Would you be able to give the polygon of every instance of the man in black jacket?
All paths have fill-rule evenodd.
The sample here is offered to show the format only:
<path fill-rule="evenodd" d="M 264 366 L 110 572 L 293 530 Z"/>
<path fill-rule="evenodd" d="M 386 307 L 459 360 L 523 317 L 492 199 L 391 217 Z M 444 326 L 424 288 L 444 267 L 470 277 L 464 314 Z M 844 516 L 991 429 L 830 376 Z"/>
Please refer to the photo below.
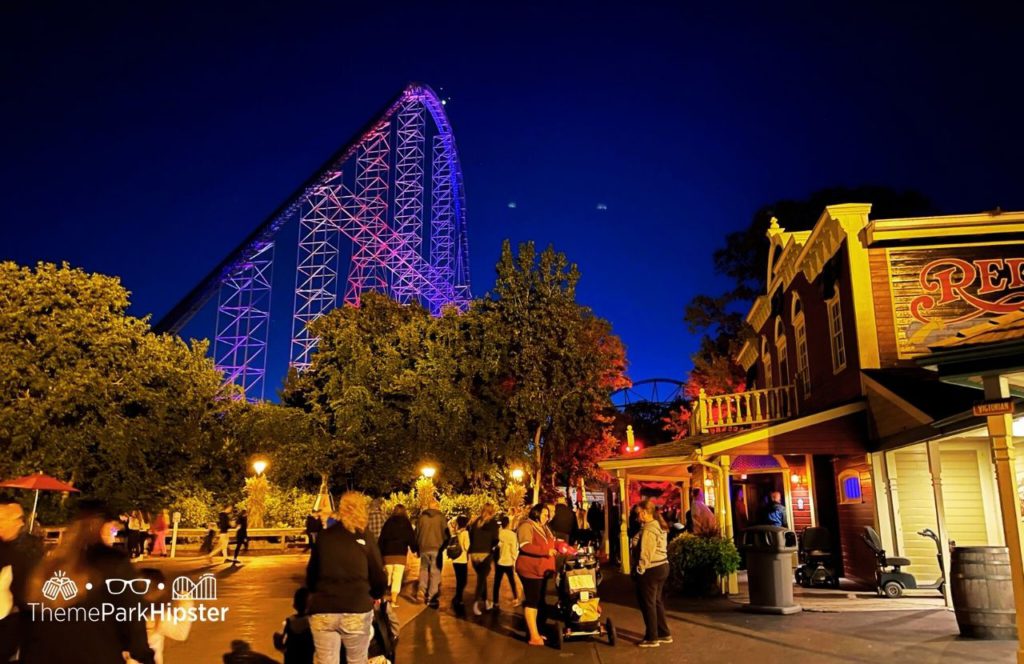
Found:
<path fill-rule="evenodd" d="M 387 578 L 377 544 L 365 534 L 368 517 L 365 496 L 351 491 L 340 498 L 338 508 L 339 522 L 321 533 L 313 550 L 307 567 L 306 584 L 312 594 L 309 611 L 318 664 L 338 664 L 341 648 L 345 647 L 347 664 L 365 664 L 371 636 L 374 603 L 382 597 L 387 587 Z"/>
<path fill-rule="evenodd" d="M 24 633 L 24 627 L 20 622 L 28 608 L 26 597 L 26 582 L 35 565 L 43 557 L 42 541 L 24 532 L 24 512 L 21 506 L 12 499 L 0 498 L 0 662 L 8 662 L 21 645 L 21 638 Z"/>
<path fill-rule="evenodd" d="M 567 542 L 571 541 L 576 529 L 576 519 L 574 511 L 569 507 L 565 498 L 560 496 L 556 500 L 554 515 L 548 525 L 556 537 Z"/>

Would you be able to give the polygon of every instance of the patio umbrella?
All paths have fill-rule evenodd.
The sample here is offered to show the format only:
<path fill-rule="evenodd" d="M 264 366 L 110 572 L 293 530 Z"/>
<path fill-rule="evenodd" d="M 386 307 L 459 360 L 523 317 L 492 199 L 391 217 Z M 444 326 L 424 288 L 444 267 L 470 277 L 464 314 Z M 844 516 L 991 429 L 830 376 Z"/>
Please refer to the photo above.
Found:
<path fill-rule="evenodd" d="M 22 489 L 36 491 L 28 529 L 30 534 L 34 525 L 40 491 L 75 492 L 80 491 L 70 485 L 40 472 L 35 474 L 0 482 L 0 487 Z"/>

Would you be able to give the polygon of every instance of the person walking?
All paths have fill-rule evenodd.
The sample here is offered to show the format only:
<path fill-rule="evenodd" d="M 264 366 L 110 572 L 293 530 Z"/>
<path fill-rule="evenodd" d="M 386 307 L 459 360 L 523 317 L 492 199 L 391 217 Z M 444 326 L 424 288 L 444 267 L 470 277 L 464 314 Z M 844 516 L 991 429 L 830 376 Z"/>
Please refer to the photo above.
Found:
<path fill-rule="evenodd" d="M 470 527 L 469 537 L 470 541 L 469 548 L 470 562 L 474 569 L 476 577 L 476 587 L 474 596 L 473 613 L 478 616 L 482 615 L 481 605 L 489 611 L 494 607 L 488 596 L 487 580 L 493 564 L 494 555 L 499 539 L 499 529 L 495 517 L 496 508 L 492 503 L 486 503 L 482 508 L 479 516 L 475 519 Z"/>
<path fill-rule="evenodd" d="M 391 514 L 384 524 L 378 542 L 379 548 L 382 554 L 390 590 L 390 603 L 395 606 L 399 605 L 398 599 L 402 586 L 403 576 L 409 551 L 416 553 L 417 549 L 416 536 L 404 505 L 398 504 L 393 509 Z"/>
<path fill-rule="evenodd" d="M 468 551 L 470 544 L 469 534 L 467 530 L 470 518 L 466 515 L 460 515 L 453 520 L 449 529 L 453 534 L 446 553 L 451 561 L 456 579 L 456 587 L 452 606 L 458 610 L 463 609 L 463 597 L 468 579 L 468 568 L 469 556 Z"/>
<path fill-rule="evenodd" d="M 547 524 L 551 516 L 550 510 L 542 503 L 533 506 L 517 530 L 519 554 L 516 561 L 516 570 L 523 586 L 524 615 L 528 631 L 528 644 L 536 646 L 544 646 L 544 638 L 540 635 L 537 623 L 539 612 L 544 609 L 547 580 L 555 572 L 556 539 Z"/>
<path fill-rule="evenodd" d="M 23 644 L 23 638 L 28 628 L 28 614 L 27 583 L 33 569 L 43 557 L 43 544 L 39 538 L 25 532 L 25 516 L 22 506 L 11 498 L 0 498 L 0 662 L 9 662 Z"/>
<path fill-rule="evenodd" d="M 603 540 L 603 533 L 605 528 L 604 517 L 604 511 L 601 503 L 594 501 L 590 506 L 587 512 L 587 521 L 592 533 L 592 537 L 596 545 L 600 545 Z"/>
<path fill-rule="evenodd" d="M 222 555 L 221 563 L 226 563 L 229 558 L 231 520 L 232 507 L 229 503 L 218 513 L 217 528 L 218 532 L 216 542 L 213 548 L 208 555 L 208 559 L 212 562 L 217 555 Z"/>
<path fill-rule="evenodd" d="M 419 557 L 419 570 L 418 591 L 413 601 L 419 601 L 420 596 L 431 608 L 439 608 L 439 594 L 442 566 L 440 552 L 446 541 L 444 516 L 440 513 L 438 500 L 431 500 L 419 515 L 416 531 L 416 545 Z"/>
<path fill-rule="evenodd" d="M 667 525 L 651 499 L 645 499 L 638 504 L 637 516 L 640 523 L 640 529 L 631 544 L 637 551 L 637 560 L 635 571 L 636 594 L 645 624 L 645 637 L 638 645 L 642 647 L 657 647 L 664 643 L 672 643 L 672 638 L 666 622 L 663 593 L 669 573 L 667 549 Z"/>
<path fill-rule="evenodd" d="M 110 547 L 111 522 L 100 503 L 84 500 L 79 502 L 79 513 L 65 532 L 58 547 L 38 565 L 28 584 L 29 601 L 54 610 L 61 609 L 68 615 L 99 616 L 98 621 L 41 619 L 29 621 L 20 661 L 24 664 L 50 664 L 66 662 L 124 663 L 123 652 L 142 664 L 154 664 L 154 652 L 148 645 L 144 618 L 138 611 L 139 589 L 149 585 L 136 574 L 126 553 Z"/>
<path fill-rule="evenodd" d="M 574 512 L 568 505 L 565 496 L 559 496 L 556 500 L 554 507 L 554 511 L 549 525 L 551 530 L 557 538 L 567 543 L 571 542 L 576 528 L 576 517 Z"/>
<path fill-rule="evenodd" d="M 383 501 L 379 498 L 375 498 L 371 501 L 368 518 L 367 533 L 375 542 L 378 541 L 383 525 L 386 519 L 383 508 Z"/>
<path fill-rule="evenodd" d="M 518 539 L 516 533 L 509 529 L 509 517 L 503 514 L 498 520 L 500 527 L 498 543 L 498 553 L 495 562 L 495 576 L 493 584 L 493 603 L 496 608 L 499 604 L 501 580 L 507 576 L 513 597 L 513 606 L 519 606 L 519 595 L 514 573 L 514 568 L 518 552 Z"/>
<path fill-rule="evenodd" d="M 153 543 L 151 553 L 154 557 L 158 557 L 167 556 L 166 541 L 167 532 L 169 529 L 170 521 L 167 509 L 162 509 L 156 516 L 153 521 L 151 528 L 153 536 Z"/>
<path fill-rule="evenodd" d="M 243 509 L 239 514 L 236 521 L 237 526 L 236 533 L 236 541 L 234 555 L 232 559 L 232 565 L 239 564 L 238 555 L 243 546 L 248 554 L 248 517 L 247 510 Z"/>
<path fill-rule="evenodd" d="M 325 528 L 322 520 L 320 511 L 312 511 L 306 518 L 305 529 L 308 543 L 307 550 L 310 552 L 315 545 L 320 532 Z"/>
<path fill-rule="evenodd" d="M 351 491 L 342 495 L 338 503 L 338 523 L 322 532 L 308 562 L 305 585 L 310 591 L 309 623 L 313 637 L 316 664 L 340 664 L 341 650 L 344 646 L 347 664 L 367 664 L 369 647 L 373 631 L 372 627 L 374 602 L 382 598 L 387 586 L 387 578 L 376 542 L 367 532 L 368 514 L 365 495 Z"/>

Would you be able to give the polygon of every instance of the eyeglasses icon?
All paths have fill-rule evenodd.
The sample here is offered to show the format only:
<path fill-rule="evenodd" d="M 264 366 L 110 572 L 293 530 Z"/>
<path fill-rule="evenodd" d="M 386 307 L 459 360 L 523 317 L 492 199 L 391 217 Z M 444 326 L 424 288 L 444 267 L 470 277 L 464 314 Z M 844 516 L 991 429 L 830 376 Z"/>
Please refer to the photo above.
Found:
<path fill-rule="evenodd" d="M 136 595 L 143 595 L 149 591 L 150 583 L 150 579 L 141 578 L 133 579 L 126 579 L 113 578 L 105 580 L 106 590 L 113 595 L 120 595 L 129 587 Z"/>

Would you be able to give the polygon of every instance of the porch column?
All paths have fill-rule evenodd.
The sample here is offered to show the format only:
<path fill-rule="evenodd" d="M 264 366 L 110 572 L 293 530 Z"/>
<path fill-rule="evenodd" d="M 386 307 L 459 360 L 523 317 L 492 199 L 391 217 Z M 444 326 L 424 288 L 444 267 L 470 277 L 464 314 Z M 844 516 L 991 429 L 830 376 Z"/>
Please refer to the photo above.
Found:
<path fill-rule="evenodd" d="M 1012 434 L 1012 414 L 987 416 L 987 423 L 992 449 L 992 456 L 996 471 L 1004 534 L 1010 560 L 1010 569 L 1015 602 L 1017 631 L 1019 635 L 1024 635 L 1024 562 L 1022 556 L 1019 523 L 1020 507 L 1014 461 L 1015 455 Z M 1011 397 L 1007 378 L 1000 375 L 988 375 L 983 377 L 985 400 L 1005 399 Z M 1024 641 L 1018 640 L 1017 664 L 1024 664 Z"/>
<path fill-rule="evenodd" d="M 938 441 L 933 440 L 926 442 L 929 470 L 931 476 L 936 512 L 938 534 L 942 553 L 942 573 L 944 579 L 950 579 L 950 556 L 949 539 L 945 521 L 944 501 L 942 487 L 942 478 L 940 450 Z M 944 586 L 944 596 L 946 607 L 951 609 L 953 607 L 950 588 L 951 584 L 947 581 Z"/>
<path fill-rule="evenodd" d="M 891 496 L 892 487 L 890 481 L 886 452 L 878 452 L 867 455 L 871 470 L 875 506 L 877 530 L 882 541 L 883 548 L 896 554 L 897 549 L 894 545 L 895 537 L 895 522 Z"/>
<path fill-rule="evenodd" d="M 622 573 L 629 574 L 631 569 L 630 565 L 629 538 L 628 530 L 629 514 L 631 507 L 629 503 L 629 495 L 627 491 L 628 485 L 627 477 L 624 471 L 621 470 L 616 472 L 620 498 L 620 547 L 621 569 Z"/>
<path fill-rule="evenodd" d="M 603 551 L 606 557 L 610 557 L 609 514 L 610 512 L 612 492 L 610 486 L 605 486 L 604 495 L 605 496 L 603 514 L 604 526 L 602 534 L 602 545 Z"/>
<path fill-rule="evenodd" d="M 733 539 L 733 515 L 730 485 L 730 457 L 722 454 L 719 458 L 719 464 L 721 468 L 720 494 L 722 499 L 720 505 L 720 512 L 722 516 L 722 536 L 729 539 Z M 733 571 L 725 581 L 725 591 L 731 594 L 738 594 L 738 574 Z"/>

